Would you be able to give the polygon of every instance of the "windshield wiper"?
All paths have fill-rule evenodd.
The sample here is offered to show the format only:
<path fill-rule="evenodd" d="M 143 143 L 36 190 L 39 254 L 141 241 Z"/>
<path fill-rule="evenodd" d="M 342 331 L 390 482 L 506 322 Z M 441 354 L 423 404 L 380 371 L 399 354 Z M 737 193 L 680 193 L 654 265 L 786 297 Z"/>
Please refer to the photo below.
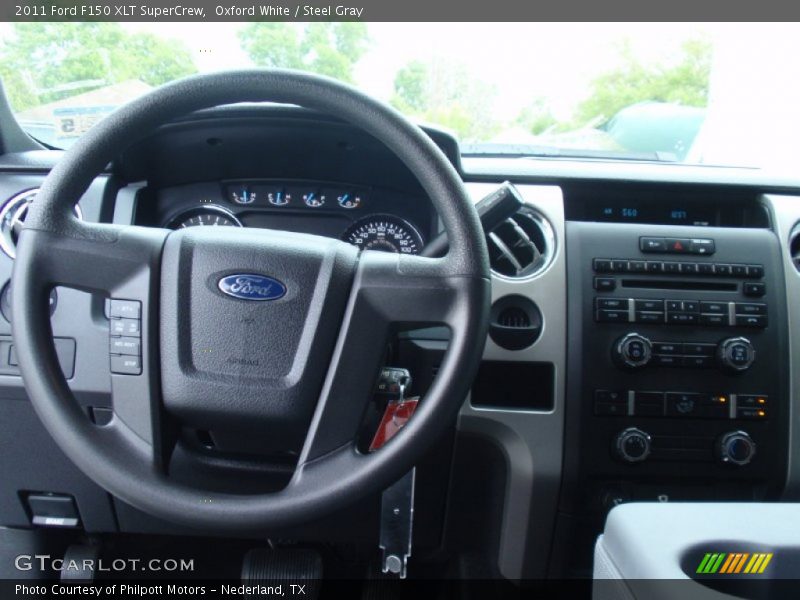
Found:
<path fill-rule="evenodd" d="M 509 157 L 526 158 L 579 158 L 658 162 L 679 162 L 675 154 L 666 152 L 636 152 L 628 151 L 563 148 L 551 146 L 524 144 L 481 143 L 477 144 L 461 144 L 460 148 L 462 156 L 496 157 L 505 158 Z"/>

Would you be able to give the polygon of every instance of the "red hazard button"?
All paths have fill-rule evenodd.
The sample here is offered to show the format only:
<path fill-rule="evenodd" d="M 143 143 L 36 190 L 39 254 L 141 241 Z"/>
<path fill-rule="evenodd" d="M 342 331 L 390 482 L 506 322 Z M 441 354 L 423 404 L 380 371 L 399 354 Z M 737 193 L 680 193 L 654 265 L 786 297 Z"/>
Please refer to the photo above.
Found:
<path fill-rule="evenodd" d="M 687 239 L 667 239 L 667 251 L 671 253 L 689 253 L 690 251 L 691 240 Z"/>

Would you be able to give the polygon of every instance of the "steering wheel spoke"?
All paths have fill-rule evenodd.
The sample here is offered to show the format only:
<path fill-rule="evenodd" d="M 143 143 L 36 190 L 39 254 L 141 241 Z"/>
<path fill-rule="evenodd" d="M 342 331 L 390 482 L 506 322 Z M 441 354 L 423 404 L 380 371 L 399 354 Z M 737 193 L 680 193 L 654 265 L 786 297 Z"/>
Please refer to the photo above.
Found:
<path fill-rule="evenodd" d="M 362 253 L 350 298 L 331 364 L 300 461 L 310 462 L 356 441 L 380 369 L 384 364 L 386 350 L 393 334 L 401 330 L 442 324 L 457 334 L 459 319 L 476 317 L 463 312 L 470 307 L 463 302 L 466 293 L 485 295 L 488 301 L 489 285 L 487 280 L 450 274 L 446 260 L 367 251 Z"/>
<path fill-rule="evenodd" d="M 76 222 L 67 234 L 36 230 L 24 230 L 20 240 L 16 267 L 29 274 L 18 289 L 14 288 L 15 297 L 26 297 L 26 286 L 35 287 L 37 297 L 46 299 L 48 290 L 58 286 L 69 287 L 110 297 L 109 360 L 114 418 L 103 435 L 113 431 L 121 435 L 133 434 L 145 444 L 140 451 L 152 453 L 151 460 L 156 467 L 163 469 L 170 451 L 169 436 L 163 436 L 163 420 L 158 399 L 157 315 L 161 248 L 168 232 L 155 229 L 86 224 Z M 46 304 L 29 305 L 31 313 L 26 322 L 40 339 L 47 339 L 48 351 L 54 353 Z M 125 316 L 126 329 L 116 332 L 114 326 L 117 316 Z M 128 314 L 114 314 L 117 306 L 136 307 Z M 113 347 L 114 340 L 125 340 L 124 350 Z M 25 352 L 24 336 L 20 336 L 19 352 Z M 67 385 L 61 381 L 49 381 L 53 385 Z"/>

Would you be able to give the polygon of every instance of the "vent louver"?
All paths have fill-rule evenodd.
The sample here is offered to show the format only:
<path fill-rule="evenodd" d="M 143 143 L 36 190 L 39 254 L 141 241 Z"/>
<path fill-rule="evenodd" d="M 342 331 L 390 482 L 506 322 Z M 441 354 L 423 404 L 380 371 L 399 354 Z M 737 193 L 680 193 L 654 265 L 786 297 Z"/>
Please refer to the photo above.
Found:
<path fill-rule="evenodd" d="M 544 269 L 549 263 L 554 250 L 554 238 L 552 229 L 547 220 L 534 210 L 528 207 L 524 207 L 492 229 L 487 236 L 487 243 L 489 248 L 491 267 L 498 274 L 513 278 L 520 278 L 535 275 Z"/>
<path fill-rule="evenodd" d="M 0 247 L 12 260 L 16 255 L 16 248 L 17 240 L 29 208 L 30 204 L 34 199 L 39 190 L 38 188 L 28 190 L 20 193 L 6 200 L 0 208 Z M 82 215 L 79 207 L 76 204 L 74 211 L 77 218 L 81 219 Z"/>

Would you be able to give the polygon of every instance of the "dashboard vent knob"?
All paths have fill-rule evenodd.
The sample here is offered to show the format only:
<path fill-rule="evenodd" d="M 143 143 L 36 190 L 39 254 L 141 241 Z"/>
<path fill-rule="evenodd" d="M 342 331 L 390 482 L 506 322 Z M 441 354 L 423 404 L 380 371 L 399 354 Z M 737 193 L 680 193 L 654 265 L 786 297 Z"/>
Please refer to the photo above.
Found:
<path fill-rule="evenodd" d="M 6 200 L 0 207 L 0 249 L 11 258 L 15 259 L 17 240 L 29 208 L 39 190 L 35 188 L 21 192 Z M 76 217 L 82 220 L 82 212 L 77 204 L 74 211 Z"/>
<path fill-rule="evenodd" d="M 492 270 L 497 274 L 512 278 L 520 278 L 529 277 L 539 273 L 549 264 L 554 252 L 555 239 L 552 228 L 547 220 L 540 213 L 525 205 L 510 217 L 501 222 L 488 232 L 487 239 Z"/>
<path fill-rule="evenodd" d="M 800 272 L 800 223 L 797 223 L 790 234 L 790 244 L 789 249 L 795 268 Z"/>

